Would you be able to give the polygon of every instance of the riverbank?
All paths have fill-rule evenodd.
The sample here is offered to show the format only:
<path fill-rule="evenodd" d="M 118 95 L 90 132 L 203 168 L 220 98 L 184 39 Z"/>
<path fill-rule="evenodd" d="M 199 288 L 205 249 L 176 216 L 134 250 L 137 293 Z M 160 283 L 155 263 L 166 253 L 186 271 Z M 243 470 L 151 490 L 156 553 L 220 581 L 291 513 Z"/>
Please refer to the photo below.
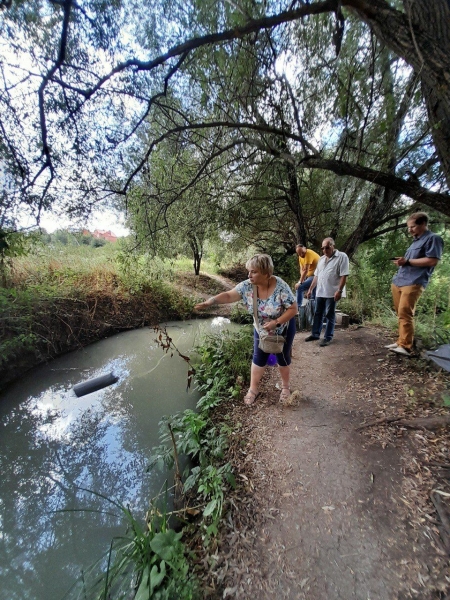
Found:
<path fill-rule="evenodd" d="M 126 289 L 114 278 L 99 286 L 75 288 L 68 293 L 63 290 L 44 295 L 4 290 L 2 311 L 0 367 L 0 390 L 33 367 L 51 360 L 58 356 L 86 346 L 94 342 L 120 332 L 147 326 L 153 326 L 164 321 L 190 318 L 195 300 L 228 289 L 228 284 L 204 275 L 196 276 L 190 273 L 180 273 L 175 282 L 169 283 L 156 282 L 145 290 L 133 292 Z"/>

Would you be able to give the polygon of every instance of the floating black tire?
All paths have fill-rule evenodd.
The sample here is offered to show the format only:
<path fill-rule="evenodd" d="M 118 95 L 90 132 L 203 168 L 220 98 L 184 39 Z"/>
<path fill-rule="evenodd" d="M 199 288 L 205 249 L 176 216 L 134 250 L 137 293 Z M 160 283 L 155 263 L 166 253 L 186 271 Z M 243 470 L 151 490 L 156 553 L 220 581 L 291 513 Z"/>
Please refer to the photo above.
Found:
<path fill-rule="evenodd" d="M 75 385 L 73 389 L 77 397 L 80 397 L 106 387 L 118 381 L 118 377 L 113 374 L 114 373 L 109 373 L 81 383 Z"/>

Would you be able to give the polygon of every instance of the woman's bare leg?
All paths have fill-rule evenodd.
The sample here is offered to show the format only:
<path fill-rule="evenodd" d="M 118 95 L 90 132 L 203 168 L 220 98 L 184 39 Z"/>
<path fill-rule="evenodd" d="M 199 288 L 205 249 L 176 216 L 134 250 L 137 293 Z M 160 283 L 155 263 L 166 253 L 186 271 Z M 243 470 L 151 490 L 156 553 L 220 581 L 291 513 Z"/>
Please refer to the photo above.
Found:
<path fill-rule="evenodd" d="M 265 367 L 260 367 L 252 362 L 251 367 L 251 374 L 250 387 L 244 399 L 244 403 L 248 405 L 252 404 L 256 398 L 258 391 L 260 382 L 265 370 Z"/>

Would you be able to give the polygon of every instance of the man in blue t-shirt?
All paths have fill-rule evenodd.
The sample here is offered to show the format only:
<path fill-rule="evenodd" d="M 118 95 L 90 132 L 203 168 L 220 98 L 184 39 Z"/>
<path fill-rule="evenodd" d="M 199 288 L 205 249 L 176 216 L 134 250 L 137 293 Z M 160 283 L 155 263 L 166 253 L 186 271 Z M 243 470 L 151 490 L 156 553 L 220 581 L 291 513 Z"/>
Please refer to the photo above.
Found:
<path fill-rule="evenodd" d="M 443 247 L 443 241 L 441 237 L 428 230 L 428 215 L 422 212 L 418 212 L 411 215 L 407 221 L 408 232 L 414 237 L 414 241 L 406 252 L 404 257 L 396 257 L 392 262 L 400 268 L 393 278 L 391 287 L 395 309 L 398 317 L 399 329 L 399 334 L 397 342 L 386 346 L 389 350 L 405 356 L 410 356 L 413 347 L 414 335 L 414 315 L 417 302 L 428 283 L 435 267 L 442 255 Z"/>

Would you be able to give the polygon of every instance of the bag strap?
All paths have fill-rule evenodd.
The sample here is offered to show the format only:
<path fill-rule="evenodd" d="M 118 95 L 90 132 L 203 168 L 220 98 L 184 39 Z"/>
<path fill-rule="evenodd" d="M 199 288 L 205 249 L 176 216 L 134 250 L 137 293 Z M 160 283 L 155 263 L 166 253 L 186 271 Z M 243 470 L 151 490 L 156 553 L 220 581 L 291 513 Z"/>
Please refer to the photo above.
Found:
<path fill-rule="evenodd" d="M 257 286 L 253 284 L 252 283 L 253 295 L 253 310 L 254 328 L 255 328 L 258 333 L 259 331 L 259 327 L 257 311 Z"/>

